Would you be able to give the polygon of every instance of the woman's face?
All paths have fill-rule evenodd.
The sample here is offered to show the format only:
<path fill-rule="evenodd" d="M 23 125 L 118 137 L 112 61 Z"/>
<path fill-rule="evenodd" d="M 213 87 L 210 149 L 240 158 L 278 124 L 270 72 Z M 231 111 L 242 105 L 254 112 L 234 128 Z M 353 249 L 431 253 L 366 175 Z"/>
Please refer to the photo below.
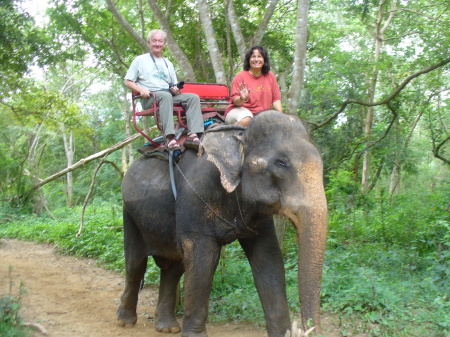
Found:
<path fill-rule="evenodd" d="M 264 59 L 259 50 L 257 49 L 253 50 L 253 51 L 249 61 L 251 70 L 256 70 L 260 71 L 262 68 L 264 64 Z"/>

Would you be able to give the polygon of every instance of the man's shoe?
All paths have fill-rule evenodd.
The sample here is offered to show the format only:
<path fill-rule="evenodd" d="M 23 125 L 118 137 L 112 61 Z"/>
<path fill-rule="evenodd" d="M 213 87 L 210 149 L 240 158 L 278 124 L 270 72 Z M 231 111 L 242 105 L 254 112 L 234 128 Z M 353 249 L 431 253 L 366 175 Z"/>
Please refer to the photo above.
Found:
<path fill-rule="evenodd" d="M 165 144 L 168 149 L 168 150 L 173 151 L 181 149 L 183 147 L 177 142 L 178 141 L 174 138 L 171 139 L 166 141 L 166 144 Z"/>
<path fill-rule="evenodd" d="M 188 148 L 198 149 L 200 145 L 200 140 L 196 133 L 189 135 L 184 142 L 183 145 Z"/>

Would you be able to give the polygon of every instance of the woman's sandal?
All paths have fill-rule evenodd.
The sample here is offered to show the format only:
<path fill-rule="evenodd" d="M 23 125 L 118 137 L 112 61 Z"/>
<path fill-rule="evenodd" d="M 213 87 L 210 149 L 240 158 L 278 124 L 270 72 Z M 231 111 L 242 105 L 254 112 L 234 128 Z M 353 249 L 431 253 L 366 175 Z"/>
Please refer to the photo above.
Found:
<path fill-rule="evenodd" d="M 178 150 L 182 148 L 182 147 L 177 141 L 175 138 L 169 139 L 171 140 L 166 141 L 166 147 L 171 151 Z"/>
<path fill-rule="evenodd" d="M 197 134 L 190 134 L 183 143 L 185 147 L 194 148 L 194 149 L 198 149 L 200 144 L 200 140 Z"/>

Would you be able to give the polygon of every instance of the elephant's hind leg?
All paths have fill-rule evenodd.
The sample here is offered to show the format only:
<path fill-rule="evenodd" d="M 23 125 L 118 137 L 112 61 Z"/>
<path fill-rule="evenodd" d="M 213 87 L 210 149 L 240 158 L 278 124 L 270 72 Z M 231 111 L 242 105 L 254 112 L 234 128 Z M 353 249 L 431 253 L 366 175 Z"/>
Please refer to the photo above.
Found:
<path fill-rule="evenodd" d="M 120 325 L 124 326 L 129 325 L 134 325 L 137 321 L 137 316 L 136 311 L 140 287 L 146 271 L 147 263 L 147 257 L 145 244 L 131 217 L 124 212 L 124 235 L 125 257 L 126 272 L 125 289 L 121 298 L 121 303 L 117 311 L 117 316 Z"/>
<path fill-rule="evenodd" d="M 183 266 L 181 261 L 170 261 L 158 257 L 154 257 L 156 264 L 161 268 L 158 302 L 155 314 L 155 325 L 157 331 L 167 333 L 179 333 L 181 330 L 180 326 L 175 317 L 175 312 L 177 301 L 177 290 L 180 279 L 184 271 Z"/>

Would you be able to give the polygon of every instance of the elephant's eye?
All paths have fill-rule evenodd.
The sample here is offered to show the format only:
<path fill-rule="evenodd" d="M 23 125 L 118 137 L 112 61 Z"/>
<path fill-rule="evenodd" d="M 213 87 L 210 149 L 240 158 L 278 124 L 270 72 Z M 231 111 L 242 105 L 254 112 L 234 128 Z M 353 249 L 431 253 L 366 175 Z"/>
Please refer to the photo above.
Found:
<path fill-rule="evenodd" d="M 283 160 L 282 159 L 278 159 L 277 161 L 276 159 L 276 164 L 279 166 L 283 167 L 287 167 L 287 163 Z"/>

